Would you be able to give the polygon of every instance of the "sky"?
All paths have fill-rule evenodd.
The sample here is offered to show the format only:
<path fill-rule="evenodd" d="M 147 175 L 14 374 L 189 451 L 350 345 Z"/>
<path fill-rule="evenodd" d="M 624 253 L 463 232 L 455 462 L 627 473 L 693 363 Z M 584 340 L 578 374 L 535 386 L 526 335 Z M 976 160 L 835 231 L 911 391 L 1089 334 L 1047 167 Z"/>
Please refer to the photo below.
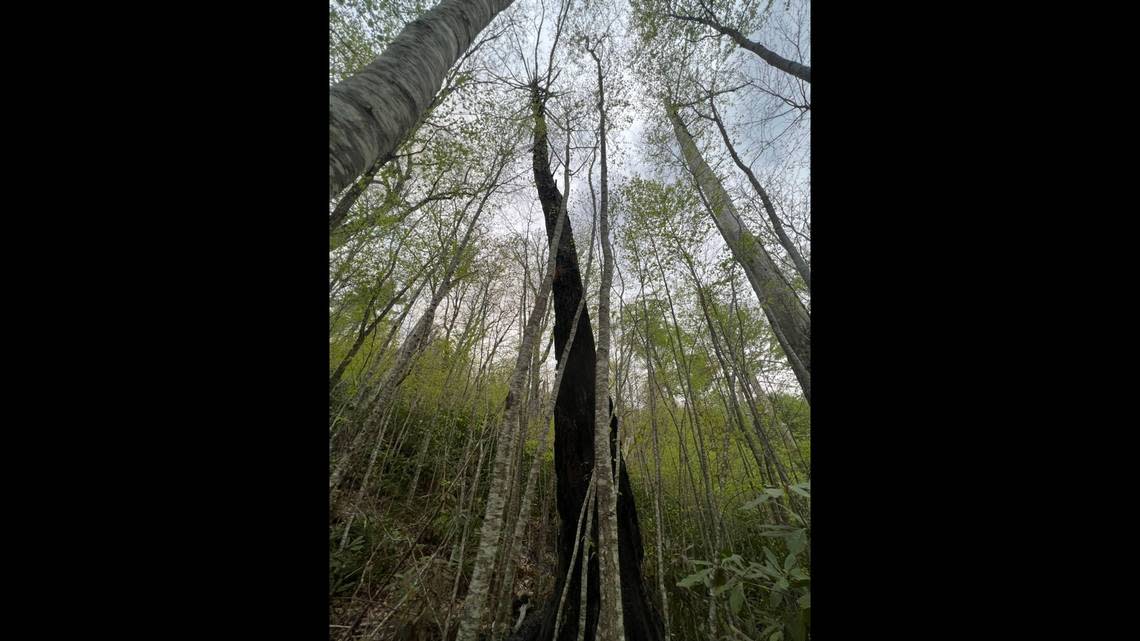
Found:
<path fill-rule="evenodd" d="M 765 124 L 755 124 L 758 91 L 747 101 L 718 101 L 718 106 L 741 156 L 752 165 L 763 182 L 770 176 L 798 185 L 805 191 L 810 177 L 810 115 L 792 131 L 798 138 L 789 136 L 773 149 L 757 155 L 758 142 L 787 127 L 797 114 L 789 112 Z M 607 99 L 625 97 L 639 108 L 616 110 L 630 117 L 627 124 L 618 121 L 609 132 L 611 189 L 626 176 L 659 177 L 661 172 L 648 159 L 645 136 L 654 126 L 650 119 L 665 121 L 658 106 L 645 99 L 648 92 L 630 68 L 618 67 L 607 72 Z M 544 234 L 541 211 L 533 190 L 521 189 L 507 197 L 489 219 L 492 235 L 503 237 L 527 231 L 528 225 L 533 234 Z M 533 28 L 521 30 L 528 38 L 517 46 L 533 56 L 536 37 L 541 37 L 537 50 L 540 63 L 545 68 L 552 40 L 557 0 L 546 0 L 547 12 L 540 31 L 537 11 L 543 0 L 517 0 L 488 29 L 505 20 L 530 14 Z M 574 85 L 581 91 L 592 91 L 596 83 L 592 60 L 584 52 L 574 56 L 565 44 L 571 28 L 564 31 L 555 62 L 564 69 L 554 88 L 563 90 Z M 780 1 L 773 10 L 775 18 L 749 37 L 790 58 L 796 53 L 782 37 L 796 11 L 810 12 L 810 4 L 793 3 L 791 12 L 782 12 Z M 577 175 L 572 178 L 570 193 L 571 218 L 581 259 L 584 263 L 589 235 L 588 190 L 583 176 Z M 736 47 L 728 61 L 740 67 L 746 77 L 763 81 L 786 82 L 754 54 Z M 727 180 L 725 185 L 732 193 L 733 187 L 752 190 L 726 153 L 720 152 L 718 165 L 716 156 L 706 157 Z M 725 248 L 715 231 L 700 242 L 699 252 L 711 259 Z M 612 32 L 618 44 L 630 44 L 634 36 L 624 26 L 625 16 L 618 16 Z M 801 63 L 810 64 L 810 20 L 805 21 Z M 754 230 L 768 224 L 743 208 L 741 212 Z M 639 292 L 627 283 L 625 298 L 629 303 Z M 796 148 L 796 161 L 788 165 L 788 147 Z M 692 128 L 698 126 L 691 113 L 682 115 Z M 562 187 L 562 168 L 554 172 L 560 191 Z M 708 139 L 720 149 L 724 147 L 718 136 Z M 676 169 L 665 175 L 675 179 L 681 175 Z M 616 314 L 618 290 L 614 289 L 614 308 Z M 600 260 L 600 250 L 595 248 L 595 261 Z M 795 384 L 789 371 L 786 383 Z M 498 73 L 508 73 L 499 63 Z M 722 44 L 728 45 L 728 38 L 722 38 Z"/>

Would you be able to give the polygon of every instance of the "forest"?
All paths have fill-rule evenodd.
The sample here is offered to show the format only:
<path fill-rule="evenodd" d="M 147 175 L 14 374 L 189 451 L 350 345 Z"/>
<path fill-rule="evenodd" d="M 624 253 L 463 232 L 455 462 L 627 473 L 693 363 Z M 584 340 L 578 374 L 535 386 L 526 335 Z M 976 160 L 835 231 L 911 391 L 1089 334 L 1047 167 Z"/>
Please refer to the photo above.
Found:
<path fill-rule="evenodd" d="M 329 639 L 347 640 L 568 641 L 805 641 L 811 638 L 811 393 L 810 2 L 806 0 L 329 0 Z"/>

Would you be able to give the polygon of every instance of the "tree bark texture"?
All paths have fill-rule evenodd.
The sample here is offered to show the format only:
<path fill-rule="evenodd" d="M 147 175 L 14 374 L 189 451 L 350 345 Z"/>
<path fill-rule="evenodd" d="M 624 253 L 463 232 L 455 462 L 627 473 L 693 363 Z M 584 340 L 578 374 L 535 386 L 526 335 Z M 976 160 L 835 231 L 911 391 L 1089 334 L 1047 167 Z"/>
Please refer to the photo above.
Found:
<path fill-rule="evenodd" d="M 558 538 L 558 573 L 551 601 L 543 611 L 541 625 L 529 629 L 528 635 L 513 635 L 514 639 L 552 641 L 558 602 L 569 575 L 570 594 L 578 594 L 581 588 L 581 569 L 571 567 L 578 514 L 587 493 L 594 460 L 595 345 L 587 311 L 583 310 L 579 317 L 573 345 L 565 357 L 565 374 L 555 402 L 555 471 L 557 478 L 557 506 L 561 520 Z M 532 105 L 535 122 L 533 167 L 537 190 L 544 214 L 548 238 L 557 261 L 553 286 L 555 319 L 554 332 L 556 354 L 561 355 L 571 332 L 571 324 L 584 293 L 572 234 L 568 226 L 556 246 L 553 242 L 553 234 L 563 198 L 549 169 L 549 154 L 543 103 L 536 88 L 532 89 Z M 652 604 L 641 575 L 644 553 L 632 489 L 623 465 L 619 477 L 617 508 L 624 626 L 630 641 L 658 641 L 664 635 L 661 621 Z M 588 564 L 584 627 L 586 639 L 594 639 L 598 615 L 598 565 L 595 559 Z M 557 641 L 572 641 L 578 638 L 580 603 L 572 598 L 566 601 Z M 616 417 L 611 417 L 611 455 L 615 452 Z"/>
<path fill-rule="evenodd" d="M 597 637 L 601 641 L 624 641 L 625 635 L 622 615 L 621 580 L 619 565 L 620 552 L 618 544 L 617 498 L 613 466 L 614 459 L 609 441 L 612 405 L 608 408 L 610 332 L 610 293 L 613 277 L 613 254 L 609 236 L 607 154 L 604 83 L 600 59 L 594 49 L 588 49 L 596 64 L 599 96 L 598 100 L 600 156 L 600 205 L 598 214 L 603 258 L 600 279 L 598 318 L 598 337 L 595 362 L 595 380 L 598 391 L 595 395 L 594 459 L 606 461 L 595 480 L 598 511 L 599 556 L 601 589 L 600 599 L 601 623 Z"/>
<path fill-rule="evenodd" d="M 744 225 L 730 198 L 717 177 L 705 161 L 674 107 L 666 103 L 666 109 L 686 163 L 698 186 L 707 199 L 710 212 L 718 229 L 737 261 L 741 265 L 800 384 L 806 399 L 810 404 L 810 316 L 761 243 Z"/>
<path fill-rule="evenodd" d="M 512 0 L 446 0 L 407 25 L 376 60 L 357 73 L 330 88 L 330 200 L 379 160 L 390 158 L 399 143 L 428 107 L 444 81 L 448 70 L 470 46 L 476 37 Z"/>
<path fill-rule="evenodd" d="M 768 49 L 759 43 L 748 39 L 739 31 L 711 19 L 670 13 L 670 17 L 680 20 L 698 23 L 711 27 L 720 33 L 729 36 L 738 46 L 752 52 L 773 67 L 809 83 L 811 82 L 811 67 L 785 58 Z"/>

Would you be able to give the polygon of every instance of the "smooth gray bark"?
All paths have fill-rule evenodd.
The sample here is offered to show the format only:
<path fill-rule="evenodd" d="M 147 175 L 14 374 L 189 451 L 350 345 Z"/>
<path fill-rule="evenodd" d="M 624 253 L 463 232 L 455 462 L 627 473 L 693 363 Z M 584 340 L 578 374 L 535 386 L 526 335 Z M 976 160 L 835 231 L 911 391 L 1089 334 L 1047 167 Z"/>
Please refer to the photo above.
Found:
<path fill-rule="evenodd" d="M 798 272 L 810 291 L 811 286 L 810 267 L 787 234 L 782 223 L 776 213 L 768 193 L 759 182 L 751 168 L 744 163 L 733 146 L 725 128 L 714 101 L 710 99 L 710 104 L 713 114 L 712 120 L 716 125 L 733 161 L 747 176 L 754 190 L 759 196 L 766 214 L 781 245 L 789 255 Z"/>
<path fill-rule="evenodd" d="M 330 88 L 330 199 L 377 162 L 385 162 L 427 109 L 445 79 L 447 72 L 497 14 L 511 4 L 514 0 L 446 0 L 407 25 L 376 60 L 357 73 Z"/>
<path fill-rule="evenodd" d="M 666 109 L 686 163 L 703 195 L 707 198 L 708 207 L 717 227 L 737 262 L 741 265 L 800 384 L 806 400 L 810 403 L 810 318 L 803 304 L 787 282 L 763 246 L 744 225 L 729 196 L 716 176 L 701 155 L 675 108 L 667 102 Z"/>

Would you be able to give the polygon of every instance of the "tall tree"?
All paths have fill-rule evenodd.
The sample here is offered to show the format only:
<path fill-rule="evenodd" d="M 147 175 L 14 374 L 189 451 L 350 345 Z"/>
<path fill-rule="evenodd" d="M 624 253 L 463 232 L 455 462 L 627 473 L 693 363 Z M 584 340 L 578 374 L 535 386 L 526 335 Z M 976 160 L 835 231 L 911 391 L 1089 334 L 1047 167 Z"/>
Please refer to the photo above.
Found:
<path fill-rule="evenodd" d="M 799 382 L 806 398 L 810 402 L 810 318 L 803 304 L 787 282 L 762 244 L 745 226 L 732 201 L 717 177 L 705 161 L 673 104 L 666 102 L 665 107 L 686 164 L 697 185 L 707 200 L 710 212 L 724 240 L 745 272 Z"/>
<path fill-rule="evenodd" d="M 493 568 L 498 555 L 505 505 L 514 433 L 520 429 L 520 410 L 524 405 L 522 401 L 522 388 L 530 363 L 531 355 L 549 297 L 549 291 L 555 276 L 555 256 L 551 251 L 543 280 L 535 300 L 535 306 L 528 319 L 505 401 L 505 416 L 499 439 L 492 476 L 492 483 L 480 536 L 480 545 L 467 596 L 464 603 L 464 613 L 459 625 L 457 641 L 474 641 L 483 617 Z M 553 231 L 555 239 L 569 231 L 564 208 Z"/>
<path fill-rule="evenodd" d="M 448 70 L 468 48 L 476 37 L 512 0 L 444 0 L 440 4 L 406 26 L 377 59 L 359 72 L 330 88 L 330 199 L 376 163 L 382 166 L 428 108 L 444 80 Z"/>
<path fill-rule="evenodd" d="M 610 417 L 607 402 L 609 374 L 610 328 L 610 291 L 612 287 L 614 260 L 610 238 L 608 205 L 609 201 L 605 91 L 601 60 L 597 52 L 602 42 L 585 45 L 595 63 L 597 72 L 600 155 L 600 204 L 598 212 L 603 259 L 600 280 L 598 315 L 598 338 L 596 354 L 596 375 L 594 453 L 595 462 L 606 461 L 599 474 L 595 475 L 598 516 L 600 579 L 601 584 L 600 605 L 602 616 L 598 638 L 604 641 L 623 641 L 625 636 L 622 613 L 618 539 L 617 498 L 610 444 Z"/>
<path fill-rule="evenodd" d="M 500 185 L 499 179 L 510 156 L 505 153 L 499 157 L 493 174 L 459 244 L 458 249 L 451 258 L 439 286 L 411 332 L 401 345 L 394 363 L 381 379 L 362 425 L 355 431 L 355 435 L 343 455 L 334 463 L 330 475 L 330 492 L 335 491 L 345 473 L 353 463 L 355 454 L 369 434 L 376 431 L 396 389 L 408 375 L 412 360 L 425 345 L 435 317 L 436 310 L 455 282 L 455 275 L 463 259 L 465 249 L 488 200 Z"/>
<path fill-rule="evenodd" d="M 751 40 L 738 30 L 723 23 L 703 0 L 697 0 L 700 15 L 693 15 L 668 11 L 667 15 L 674 19 L 703 25 L 711 28 L 721 34 L 729 36 L 739 47 L 752 52 L 773 67 L 809 83 L 811 82 L 811 67 L 783 57 L 758 42 Z"/>
<path fill-rule="evenodd" d="M 729 153 L 733 161 L 745 174 L 754 190 L 760 198 L 764 210 L 775 234 L 781 245 L 788 254 L 800 275 L 810 290 L 811 286 L 810 266 L 800 252 L 787 233 L 782 222 L 776 212 L 768 192 L 760 183 L 751 167 L 745 164 L 737 152 L 727 132 L 719 112 L 716 107 L 714 98 L 710 97 L 709 103 L 712 111 L 711 118 L 700 115 L 715 123 Z"/>
<path fill-rule="evenodd" d="M 570 595 L 583 590 L 583 572 L 572 563 L 577 517 L 586 497 L 594 464 L 595 392 L 595 344 L 587 311 L 579 315 L 574 342 L 565 359 L 565 378 L 555 403 L 555 470 L 558 481 L 557 505 L 561 521 L 558 542 L 558 570 L 552 602 L 542 611 L 542 623 L 527 640 L 551 641 L 559 608 L 557 602 L 566 582 L 570 582 Z M 557 257 L 557 267 L 553 284 L 555 319 L 554 329 L 556 354 L 561 354 L 569 338 L 572 322 L 584 292 L 572 233 L 563 233 L 561 242 L 556 243 L 553 235 L 563 200 L 550 169 L 545 105 L 548 93 L 535 80 L 531 86 L 530 106 L 534 121 L 533 171 L 552 253 Z M 628 639 L 635 641 L 658 641 L 663 635 L 661 620 L 653 606 L 641 574 L 644 553 L 636 509 L 626 467 L 619 464 L 617 514 L 624 625 Z M 586 564 L 585 589 L 587 600 L 580 604 L 573 599 L 567 600 L 557 641 L 571 641 L 578 638 L 580 628 L 591 640 L 597 628 L 598 610 L 598 568 L 596 560 Z M 616 416 L 611 416 L 611 456 L 621 456 L 616 441 Z M 581 629 L 578 623 L 580 612 L 584 612 Z"/>

